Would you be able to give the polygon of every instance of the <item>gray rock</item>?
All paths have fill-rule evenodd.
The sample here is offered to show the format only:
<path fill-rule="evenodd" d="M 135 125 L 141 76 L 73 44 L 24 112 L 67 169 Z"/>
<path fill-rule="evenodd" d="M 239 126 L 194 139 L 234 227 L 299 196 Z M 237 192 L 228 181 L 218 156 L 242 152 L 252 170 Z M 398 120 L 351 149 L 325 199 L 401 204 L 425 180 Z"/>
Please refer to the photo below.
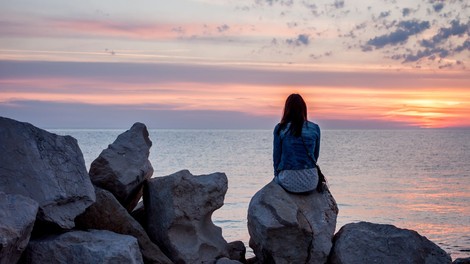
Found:
<path fill-rule="evenodd" d="M 240 261 L 238 262 L 246 263 L 246 248 L 243 242 L 241 241 L 236 241 L 228 243 L 228 247 L 229 257 L 230 259 Z"/>
<path fill-rule="evenodd" d="M 131 213 L 131 215 L 136 221 L 140 223 L 142 227 L 146 227 L 146 215 L 145 208 L 143 202 L 144 201 L 140 201 Z"/>
<path fill-rule="evenodd" d="M 147 232 L 152 240 L 156 242 L 169 257 L 176 263 L 214 263 L 219 257 L 228 257 L 227 243 L 223 237 L 221 228 L 214 225 L 211 218 L 213 212 L 222 206 L 227 188 L 227 176 L 223 173 L 214 173 L 209 175 L 193 176 L 187 169 L 168 176 L 153 178 L 147 182 L 144 194 L 144 202 L 147 218 Z"/>
<path fill-rule="evenodd" d="M 142 195 L 143 182 L 151 177 L 153 173 L 153 167 L 148 159 L 150 147 L 153 145 L 149 138 L 149 134 L 145 125 L 141 123 L 135 123 L 130 129 L 119 135 L 115 141 L 102 151 L 98 158 L 92 162 L 89 173 L 93 184 L 99 187 L 110 191 L 129 212 L 136 206 Z"/>
<path fill-rule="evenodd" d="M 74 227 L 74 218 L 95 201 L 95 193 L 86 169 L 82 153 L 75 138 L 68 136 L 59 136 L 38 128 L 30 124 L 16 121 L 11 119 L 0 117 L 0 191 L 11 194 L 19 194 L 34 199 L 39 205 L 38 220 L 55 224 L 65 229 Z"/>
<path fill-rule="evenodd" d="M 314 192 L 308 195 L 290 194 L 277 184 L 272 181 L 255 194 L 249 205 L 248 214 L 248 229 L 250 236 L 250 245 L 253 249 L 259 263 L 326 263 L 332 244 L 338 210 L 335 200 L 328 190 L 323 193 Z"/>
<path fill-rule="evenodd" d="M 466 258 L 458 258 L 453 261 L 452 264 L 470 264 L 470 257 Z"/>
<path fill-rule="evenodd" d="M 216 261 L 216 264 L 242 264 L 242 262 L 235 260 L 234 260 L 224 257 L 225 258 L 221 258 Z"/>
<path fill-rule="evenodd" d="M 10 195 L 0 192 L 0 264 L 5 264 L 16 263 L 20 258 L 29 241 L 38 210 L 38 203 L 31 199 L 21 195 Z"/>
<path fill-rule="evenodd" d="M 397 263 L 408 264 L 440 264 L 451 263 L 451 258 L 447 253 L 435 244 L 426 238 L 411 230 L 397 228 L 393 225 L 377 224 L 365 222 L 347 224 L 342 227 L 339 232 L 335 235 L 334 242 L 330 258 L 331 264 L 376 263 L 393 264 Z"/>
<path fill-rule="evenodd" d="M 39 239 L 32 239 L 24 253 L 20 263 L 42 264 L 46 263 L 51 264 L 78 264 L 89 263 L 112 264 L 138 264 L 143 262 L 136 238 L 130 236 L 118 234 L 104 230 L 92 230 L 88 231 L 74 231 Z"/>
<path fill-rule="evenodd" d="M 141 225 L 136 221 L 132 217 L 122 205 L 117 200 L 111 193 L 103 189 L 96 187 L 96 202 L 91 206 L 81 215 L 76 218 L 76 225 L 81 228 L 88 229 L 96 229 L 113 231 L 113 232 L 126 235 L 130 235 L 137 238 L 142 255 L 145 263 L 162 263 L 173 263 L 162 252 L 158 246 L 152 242 Z"/>

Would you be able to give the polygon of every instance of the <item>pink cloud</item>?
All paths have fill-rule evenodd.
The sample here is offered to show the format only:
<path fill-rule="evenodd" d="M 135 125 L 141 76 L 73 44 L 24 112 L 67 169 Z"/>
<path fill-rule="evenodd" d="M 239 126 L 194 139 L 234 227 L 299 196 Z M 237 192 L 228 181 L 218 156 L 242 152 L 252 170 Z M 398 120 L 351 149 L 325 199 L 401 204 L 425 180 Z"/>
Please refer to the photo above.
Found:
<path fill-rule="evenodd" d="M 13 19 L 9 18 L 5 18 L 1 22 L 0 33 L 2 36 L 25 37 L 79 37 L 112 38 L 142 40 L 165 40 L 182 38 L 205 37 L 258 37 L 262 36 L 267 37 L 291 37 L 297 34 L 286 27 L 273 24 L 235 24 L 205 23 L 201 22 L 195 23 L 175 23 L 154 21 L 154 22 L 127 21 L 113 20 L 80 19 L 76 18 L 41 18 L 37 17 L 21 18 L 18 17 Z"/>

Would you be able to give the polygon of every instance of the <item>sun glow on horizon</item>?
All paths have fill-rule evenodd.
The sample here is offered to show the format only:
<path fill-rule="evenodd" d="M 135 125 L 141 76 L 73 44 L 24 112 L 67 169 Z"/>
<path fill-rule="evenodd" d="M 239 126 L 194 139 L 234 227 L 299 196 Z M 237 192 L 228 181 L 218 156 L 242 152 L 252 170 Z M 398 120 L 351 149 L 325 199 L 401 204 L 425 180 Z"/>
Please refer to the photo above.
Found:
<path fill-rule="evenodd" d="M 355 86 L 349 87 L 300 85 L 295 86 L 268 84 L 216 83 L 186 82 L 160 82 L 140 80 L 135 82 L 131 80 L 125 81 L 90 78 L 62 77 L 31 77 L 27 78 L 16 78 L 0 79 L 0 104 L 14 104 L 15 101 L 34 101 L 99 105 L 126 106 L 155 111 L 165 110 L 178 111 L 231 111 L 256 116 L 278 117 L 281 113 L 286 96 L 294 92 L 302 94 L 308 105 L 310 115 L 317 119 L 342 120 L 373 120 L 401 124 L 405 126 L 427 128 L 460 127 L 470 127 L 470 95 L 463 92 L 461 88 L 448 88 L 444 91 L 436 92 L 436 88 L 431 89 L 421 88 L 417 90 L 359 88 Z"/>

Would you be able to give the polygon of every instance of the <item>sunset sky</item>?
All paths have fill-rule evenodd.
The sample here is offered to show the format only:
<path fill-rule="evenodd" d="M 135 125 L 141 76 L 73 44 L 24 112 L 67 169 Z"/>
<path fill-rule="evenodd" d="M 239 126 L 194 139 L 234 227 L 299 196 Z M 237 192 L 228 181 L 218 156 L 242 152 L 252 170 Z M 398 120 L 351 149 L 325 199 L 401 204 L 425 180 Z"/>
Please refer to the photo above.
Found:
<path fill-rule="evenodd" d="M 144 0 L 134 1 L 112 0 L 90 1 L 40 0 L 0 0 L 0 115 L 31 123 L 44 128 L 128 128 L 137 120 L 153 128 L 271 128 L 279 121 L 285 99 L 292 92 L 303 94 L 309 107 L 309 118 L 325 128 L 439 128 L 470 127 L 470 2 L 465 0 L 233 0 Z"/>

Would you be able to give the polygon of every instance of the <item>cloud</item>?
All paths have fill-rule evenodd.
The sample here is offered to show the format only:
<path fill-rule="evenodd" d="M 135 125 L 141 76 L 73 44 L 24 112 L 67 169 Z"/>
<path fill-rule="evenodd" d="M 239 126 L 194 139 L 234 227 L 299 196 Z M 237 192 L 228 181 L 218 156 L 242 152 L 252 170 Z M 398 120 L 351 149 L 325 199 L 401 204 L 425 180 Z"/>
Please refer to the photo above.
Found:
<path fill-rule="evenodd" d="M 217 27 L 217 31 L 220 33 L 222 33 L 227 31 L 231 28 L 227 25 L 225 24 L 222 25 Z"/>
<path fill-rule="evenodd" d="M 150 129 L 155 128 L 162 128 L 183 129 L 187 128 L 196 129 L 235 129 L 246 128 L 269 129 L 276 123 L 278 117 L 253 115 L 246 113 L 234 111 L 227 111 L 219 110 L 215 111 L 207 110 L 178 110 L 166 109 L 166 105 L 152 104 L 143 105 L 141 104 L 121 106 L 123 105 L 97 105 L 82 103 L 68 103 L 48 101 L 14 101 L 8 104 L 0 104 L 0 111 L 2 116 L 33 124 L 42 128 L 126 128 L 137 122 L 145 123 Z"/>
<path fill-rule="evenodd" d="M 302 1 L 302 5 L 308 10 L 315 16 L 319 16 L 320 14 L 318 10 L 318 8 L 316 4 L 314 3 L 310 3 L 306 1 Z"/>
<path fill-rule="evenodd" d="M 67 19 L 57 18 L 32 18 L 33 22 L 17 20 L 13 21 L 1 21 L 0 35 L 4 36 L 25 37 L 38 37 L 59 38 L 82 37 L 118 38 L 127 39 L 164 39 L 173 38 L 184 30 L 197 30 L 195 26 L 190 24 L 185 25 L 184 28 L 178 25 L 167 23 L 146 23 L 134 21 L 122 21 L 68 18 Z"/>
<path fill-rule="evenodd" d="M 391 12 L 392 11 L 385 11 L 387 12 L 382 12 L 380 13 L 378 18 L 381 19 L 385 18 L 389 16 L 390 16 Z"/>
<path fill-rule="evenodd" d="M 470 50 L 470 39 L 465 40 L 461 45 L 442 45 L 454 36 L 462 37 L 466 35 L 466 36 L 470 36 L 470 21 L 466 24 L 462 23 L 458 20 L 453 20 L 450 27 L 446 27 L 440 28 L 436 34 L 432 38 L 423 40 L 419 42 L 420 46 L 424 49 L 419 50 L 414 53 L 409 52 L 408 54 L 397 54 L 392 56 L 391 58 L 397 60 L 403 59 L 403 62 L 415 62 L 425 58 L 433 59 L 437 57 L 438 58 L 446 58 L 453 54 L 462 52 Z M 442 69 L 447 67 L 438 67 Z"/>
<path fill-rule="evenodd" d="M 451 26 L 447 28 L 440 28 L 437 34 L 433 36 L 430 40 L 425 40 L 421 41 L 421 45 L 424 47 L 429 48 L 433 48 L 437 45 L 443 42 L 449 38 L 453 36 L 462 36 L 465 34 L 470 35 L 470 21 L 466 24 L 462 23 L 461 24 L 459 20 L 455 20 L 451 21 Z"/>
<path fill-rule="evenodd" d="M 273 6 L 275 4 L 279 4 L 283 6 L 286 6 L 291 7 L 294 3 L 294 1 L 292 0 L 255 0 L 255 3 L 259 5 L 262 5 L 267 4 L 271 6 Z"/>
<path fill-rule="evenodd" d="M 345 4 L 344 0 L 335 0 L 334 4 L 333 5 L 335 8 L 340 9 L 338 8 L 343 8 Z"/>
<path fill-rule="evenodd" d="M 310 43 L 309 35 L 307 34 L 299 34 L 297 38 L 289 39 L 286 40 L 286 43 L 293 46 L 300 46 L 305 45 L 303 46 L 308 46 Z"/>
<path fill-rule="evenodd" d="M 394 58 L 399 59 L 397 58 L 402 58 L 405 60 L 402 62 L 414 62 L 419 60 L 425 57 L 430 57 L 434 55 L 436 55 L 442 58 L 448 57 L 450 53 L 449 50 L 448 50 L 441 48 L 434 48 L 430 49 L 428 48 L 426 49 L 417 51 L 415 54 L 407 54 L 400 56 Z"/>
<path fill-rule="evenodd" d="M 443 9 L 444 5 L 444 3 L 440 3 L 442 2 L 438 3 L 437 3 L 433 5 L 433 8 L 435 12 L 439 12 Z"/>
<path fill-rule="evenodd" d="M 410 14 L 412 10 L 409 8 L 404 8 L 403 7 L 402 12 L 403 17 L 407 17 L 409 14 L 410 16 Z"/>
<path fill-rule="evenodd" d="M 454 49 L 456 53 L 457 52 L 461 52 L 467 50 L 465 51 L 470 51 L 470 39 L 467 39 L 463 44 L 458 46 Z"/>
<path fill-rule="evenodd" d="M 4 117 L 11 118 L 23 122 L 27 122 L 44 129 L 126 129 L 136 122 L 142 122 L 150 129 L 267 129 L 271 129 L 279 120 L 279 116 L 262 116 L 233 111 L 213 111 L 195 110 L 187 111 L 169 110 L 156 105 L 131 105 L 127 106 L 113 105 L 102 106 L 79 103 L 65 103 L 46 101 L 15 101 L 8 105 L 0 103 L 0 111 Z M 333 119 L 324 116 L 314 117 L 316 122 L 326 129 L 354 129 L 377 128 L 410 128 L 410 123 L 398 121 L 384 120 L 369 118 L 356 119 L 340 117 Z"/>
<path fill-rule="evenodd" d="M 5 89 L 5 81 L 12 80 L 32 80 L 34 85 L 30 89 L 40 91 L 42 86 L 54 84 L 49 80 L 61 79 L 76 85 L 66 87 L 79 93 L 90 93 L 94 91 L 104 94 L 117 91 L 115 87 L 117 83 L 126 86 L 136 86 L 129 91 L 135 91 L 136 87 L 147 85 L 154 88 L 159 87 L 163 89 L 172 83 L 181 84 L 209 84 L 213 86 L 241 85 L 260 86 L 309 86 L 313 84 L 325 87 L 358 87 L 391 88 L 403 87 L 404 89 L 421 87 L 415 82 L 420 81 L 423 86 L 429 86 L 435 83 L 434 79 L 451 81 L 456 80 L 468 80 L 467 74 L 454 75 L 433 73 L 433 78 L 425 74 L 406 74 L 402 75 L 398 72 L 329 71 L 323 70 L 287 69 L 283 67 L 279 70 L 270 68 L 262 69 L 257 69 L 249 67 L 243 68 L 230 66 L 165 63 L 106 63 L 72 62 L 17 61 L 0 61 L 0 75 L 1 87 Z M 91 85 L 77 85 L 84 80 L 92 81 Z M 12 90 L 19 89 L 16 85 Z M 19 86 L 25 86 L 20 81 Z"/>
<path fill-rule="evenodd" d="M 310 57 L 311 58 L 315 60 L 321 59 L 321 58 L 325 57 L 329 57 L 333 55 L 333 52 L 331 51 L 326 51 L 328 52 L 324 52 L 324 53 L 319 55 L 315 54 L 311 54 Z"/>
<path fill-rule="evenodd" d="M 376 48 L 382 48 L 388 45 L 394 45 L 401 44 L 406 42 L 410 36 L 418 34 L 430 27 L 430 23 L 427 21 L 423 21 L 421 22 L 417 20 L 408 20 L 406 21 L 402 21 L 398 23 L 396 31 L 392 32 L 392 33 L 376 37 L 369 40 L 366 44 L 369 46 L 373 46 Z"/>

